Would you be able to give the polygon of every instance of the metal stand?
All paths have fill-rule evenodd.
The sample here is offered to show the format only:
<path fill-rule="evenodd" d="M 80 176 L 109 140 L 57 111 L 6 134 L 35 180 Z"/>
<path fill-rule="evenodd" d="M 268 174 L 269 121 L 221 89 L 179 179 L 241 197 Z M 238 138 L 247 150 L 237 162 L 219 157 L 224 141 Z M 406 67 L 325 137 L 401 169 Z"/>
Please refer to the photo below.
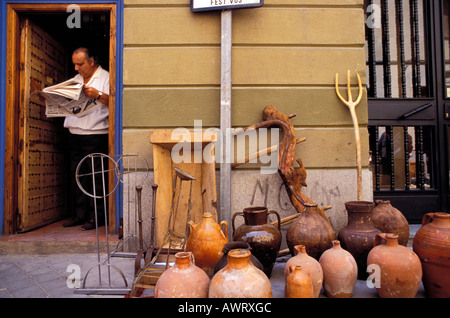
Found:
<path fill-rule="evenodd" d="M 82 288 L 74 290 L 74 294 L 99 294 L 118 295 L 127 294 L 130 290 L 125 276 L 121 270 L 110 263 L 109 245 L 108 236 L 107 207 L 107 203 L 106 198 L 116 190 L 118 184 L 118 180 L 110 193 L 106 193 L 107 185 L 104 177 L 111 171 L 117 171 L 117 163 L 110 157 L 104 154 L 94 153 L 87 156 L 81 160 L 76 169 L 76 181 L 82 192 L 92 198 L 94 202 L 94 209 L 97 244 L 97 265 L 90 268 L 84 278 Z M 103 199 L 104 211 L 104 216 L 107 255 L 105 261 L 101 262 L 98 222 L 97 199 Z M 86 288 L 86 283 L 88 276 L 94 267 L 98 267 L 98 272 L 99 286 L 95 288 Z M 111 268 L 117 271 L 121 276 L 124 282 L 125 288 L 116 288 L 112 286 L 111 273 Z M 92 193 L 89 193 L 83 186 L 84 182 L 80 180 L 84 178 L 92 179 Z M 102 267 L 106 265 L 106 270 L 108 278 L 107 285 L 104 284 L 102 278 Z M 86 173 L 80 173 L 83 167 L 83 164 L 87 164 L 91 171 Z M 101 189 L 97 189 L 96 184 L 96 178 L 101 177 L 102 185 Z M 95 165 L 95 159 L 100 160 L 100 170 L 96 172 Z M 105 168 L 105 159 L 107 159 L 111 162 L 106 167 L 114 166 L 114 170 Z M 99 190 L 100 195 L 96 193 Z"/>
<path fill-rule="evenodd" d="M 172 199 L 167 231 L 162 242 L 155 255 L 151 254 L 146 256 L 152 257 L 150 261 L 146 263 L 145 267 L 140 270 L 135 277 L 130 295 L 132 297 L 138 297 L 138 290 L 153 289 L 160 275 L 169 267 L 170 261 L 170 255 L 175 252 L 179 252 L 184 250 L 188 235 L 188 227 L 185 228 L 185 233 L 176 233 L 175 228 L 178 211 L 178 206 L 181 195 L 181 190 L 183 181 L 190 181 L 187 216 L 187 223 L 190 219 L 192 188 L 192 181 L 196 180 L 193 176 L 177 168 L 174 168 L 175 172 L 172 191 Z M 165 264 L 157 263 L 161 254 L 167 254 Z M 178 190 L 177 192 L 178 179 L 180 180 Z M 152 241 L 153 239 L 153 232 L 152 234 Z"/>
<path fill-rule="evenodd" d="M 144 183 L 148 176 L 149 167 L 147 160 L 138 154 L 126 154 L 119 156 L 117 168 L 120 164 L 122 160 L 123 170 L 117 170 L 116 173 L 121 183 L 127 183 L 127 204 L 128 210 L 126 223 L 127 227 L 127 235 L 121 239 L 116 248 L 111 254 L 111 257 L 118 257 L 135 258 L 141 248 L 143 250 L 142 223 L 142 216 L 139 216 L 140 202 L 140 195 Z M 131 214 L 133 202 L 134 202 L 134 230 L 133 227 L 133 221 L 131 217 Z M 132 189 L 136 189 L 134 201 L 132 195 Z M 141 227 L 139 233 L 137 227 Z M 140 245 L 138 247 L 138 241 Z"/>
<path fill-rule="evenodd" d="M 160 248 L 154 258 L 156 260 L 163 247 L 168 243 L 169 244 L 167 254 L 166 268 L 168 268 L 169 262 L 169 257 L 171 250 L 174 241 L 179 243 L 175 246 L 180 250 L 184 250 L 186 242 L 188 235 L 188 228 L 186 225 L 185 233 L 181 234 L 180 233 L 176 233 L 175 228 L 176 220 L 177 218 L 178 206 L 181 195 L 181 190 L 183 181 L 190 181 L 189 199 L 188 203 L 187 218 L 187 223 L 190 219 L 191 202 L 192 192 L 192 181 L 197 180 L 193 176 L 175 167 L 174 169 L 176 173 L 174 177 L 173 188 L 172 200 L 170 213 L 169 217 L 168 228 Z M 177 198 L 175 201 L 177 182 L 178 178 L 180 180 L 180 184 Z"/>

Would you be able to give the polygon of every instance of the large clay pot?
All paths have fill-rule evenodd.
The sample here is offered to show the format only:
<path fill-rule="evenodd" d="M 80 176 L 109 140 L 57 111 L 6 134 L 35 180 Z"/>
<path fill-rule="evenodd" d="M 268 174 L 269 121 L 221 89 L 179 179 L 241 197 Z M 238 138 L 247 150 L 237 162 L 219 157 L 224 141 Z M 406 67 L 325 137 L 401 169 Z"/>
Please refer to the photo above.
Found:
<path fill-rule="evenodd" d="M 310 278 L 308 274 L 307 274 L 302 270 L 302 266 L 298 265 L 291 265 L 288 269 L 288 274 L 286 278 L 285 287 L 285 298 L 314 298 L 313 285 Z"/>
<path fill-rule="evenodd" d="M 345 204 L 348 214 L 348 224 L 339 232 L 338 239 L 341 243 L 342 248 L 350 252 L 355 259 L 358 266 L 358 279 L 364 280 L 368 277 L 367 270 L 367 257 L 369 253 L 374 246 L 375 235 L 383 233 L 375 227 L 372 222 L 371 217 L 374 206 L 374 202 L 360 201 L 345 202 Z"/>
<path fill-rule="evenodd" d="M 367 263 L 372 271 L 373 282 L 380 297 L 385 298 L 413 298 L 417 294 L 422 278 L 422 267 L 419 257 L 413 251 L 408 248 L 398 244 L 398 235 L 389 233 L 377 234 L 375 240 L 374 247 L 370 252 L 368 256 Z M 386 240 L 386 244 L 381 243 Z"/>
<path fill-rule="evenodd" d="M 347 251 L 342 248 L 339 241 L 335 240 L 333 243 L 333 247 L 324 252 L 318 261 L 322 267 L 323 273 L 323 284 L 325 292 L 329 298 L 351 298 L 357 280 L 358 270 L 356 262 L 353 256 Z"/>
<path fill-rule="evenodd" d="M 214 275 L 214 268 L 217 262 L 219 261 L 223 254 L 222 250 L 224 246 L 228 241 L 226 234 L 228 230 L 228 224 L 225 220 L 218 224 L 213 218 L 211 213 L 204 213 L 201 221 L 196 226 L 193 221 L 189 221 L 190 230 L 190 234 L 187 241 L 185 250 L 193 253 L 195 257 L 196 265 L 202 269 L 211 277 Z M 224 225 L 225 227 L 224 231 L 221 230 Z"/>
<path fill-rule="evenodd" d="M 263 271 L 256 268 L 250 261 L 250 251 L 243 249 L 236 249 L 228 252 L 228 262 L 226 266 L 214 275 L 211 281 L 209 289 L 209 298 L 272 298 L 272 291 L 270 281 Z"/>
<path fill-rule="evenodd" d="M 309 275 L 310 278 L 313 285 L 313 294 L 315 298 L 318 298 L 321 291 L 322 286 L 323 282 L 323 271 L 321 266 L 319 262 L 314 258 L 308 255 L 306 249 L 305 245 L 298 245 L 294 247 L 296 255 L 287 261 L 284 268 L 284 272 L 285 278 L 289 275 L 291 266 L 298 265 L 302 267 L 302 271 Z"/>
<path fill-rule="evenodd" d="M 249 208 L 246 208 L 241 212 L 234 213 L 232 218 L 233 240 L 236 241 L 243 241 L 248 243 L 252 249 L 251 252 L 261 263 L 263 265 L 265 274 L 270 278 L 272 270 L 278 254 L 281 244 L 282 238 L 280 226 L 281 221 L 279 214 L 275 211 L 268 211 L 268 209 L 264 207 L 253 207 Z M 267 222 L 267 219 L 270 214 L 276 215 L 278 222 L 278 228 Z M 235 218 L 238 216 L 243 216 L 245 223 L 235 230 Z"/>
<path fill-rule="evenodd" d="M 289 228 L 286 234 L 286 239 L 288 247 L 292 256 L 295 255 L 294 247 L 297 245 L 305 245 L 309 255 L 317 260 L 318 260 L 323 252 L 332 246 L 332 241 L 336 239 L 336 234 L 328 218 L 322 209 L 318 207 L 318 205 L 314 203 L 304 203 L 305 209 Z"/>
<path fill-rule="evenodd" d="M 429 213 L 423 216 L 422 226 L 417 232 L 413 241 L 413 250 L 419 257 L 421 261 L 423 270 L 423 281 L 425 293 L 427 297 L 438 298 L 450 298 L 450 214 L 444 213 Z"/>
<path fill-rule="evenodd" d="M 399 237 L 398 241 L 400 245 L 407 246 L 409 238 L 410 231 L 408 222 L 404 215 L 396 208 L 392 206 L 390 200 L 375 200 L 376 204 L 373 210 L 372 215 L 372 221 L 375 227 L 383 233 L 390 233 L 397 234 Z"/>
<path fill-rule="evenodd" d="M 209 288 L 210 280 L 205 272 L 195 265 L 194 257 L 192 253 L 188 252 L 181 252 L 176 254 L 175 255 L 175 264 L 163 272 L 156 284 L 154 292 L 156 298 L 207 298 Z"/>
<path fill-rule="evenodd" d="M 230 242 L 224 245 L 224 247 L 222 251 L 223 255 L 220 260 L 216 263 L 214 270 L 214 274 L 226 266 L 228 261 L 227 260 L 228 254 L 231 250 L 238 249 L 245 249 L 250 251 L 251 252 L 252 250 L 250 246 L 247 242 L 240 241 L 236 241 L 234 242 Z M 250 259 L 253 265 L 258 268 L 258 269 L 263 270 L 263 266 L 257 258 L 252 254 L 251 253 L 250 258 Z"/>

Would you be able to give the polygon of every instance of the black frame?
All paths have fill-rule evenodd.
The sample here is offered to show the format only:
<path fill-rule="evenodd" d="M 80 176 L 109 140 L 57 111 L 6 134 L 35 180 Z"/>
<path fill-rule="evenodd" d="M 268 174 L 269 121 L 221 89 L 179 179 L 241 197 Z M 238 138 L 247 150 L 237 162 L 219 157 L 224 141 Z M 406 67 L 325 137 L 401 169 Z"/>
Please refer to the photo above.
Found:
<path fill-rule="evenodd" d="M 450 97 L 446 97 L 445 59 L 444 44 L 444 23 L 443 19 L 444 9 L 443 0 L 436 2 L 432 1 L 434 5 L 433 17 L 435 21 L 434 25 L 435 39 L 437 39 L 434 44 L 436 49 L 436 70 L 436 90 L 438 126 L 439 137 L 438 141 L 439 159 L 439 168 L 442 173 L 440 174 L 441 190 L 442 212 L 449 212 L 450 207 L 449 174 L 450 169 L 449 164 L 449 141 L 448 130 L 450 126 L 450 117 L 447 115 L 450 108 Z"/>

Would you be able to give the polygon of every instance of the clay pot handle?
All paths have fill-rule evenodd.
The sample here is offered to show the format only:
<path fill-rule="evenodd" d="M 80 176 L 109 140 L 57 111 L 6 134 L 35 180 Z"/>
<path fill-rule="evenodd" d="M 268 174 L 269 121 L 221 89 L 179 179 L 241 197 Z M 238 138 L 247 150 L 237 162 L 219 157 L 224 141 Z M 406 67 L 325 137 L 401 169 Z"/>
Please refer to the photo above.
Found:
<path fill-rule="evenodd" d="M 191 234 L 194 230 L 196 226 L 194 222 L 193 221 L 189 221 L 188 223 L 190 227 L 190 232 Z"/>
<path fill-rule="evenodd" d="M 386 234 L 388 233 L 382 233 L 380 234 L 376 234 L 374 241 L 374 247 L 382 244 L 383 240 L 386 240 Z"/>
<path fill-rule="evenodd" d="M 275 214 L 277 216 L 278 224 L 278 230 L 281 231 L 281 220 L 280 216 L 278 212 L 274 210 L 270 210 L 268 214 L 268 215 L 273 214 Z"/>
<path fill-rule="evenodd" d="M 374 247 L 382 244 L 383 240 L 386 241 L 386 245 L 389 246 L 397 246 L 398 242 L 398 235 L 391 233 L 382 233 L 376 235 L 374 241 Z"/>
<path fill-rule="evenodd" d="M 424 215 L 422 221 L 422 226 L 423 226 L 429 223 L 434 219 L 435 213 L 428 213 Z"/>
<path fill-rule="evenodd" d="M 225 230 L 222 229 L 222 231 L 226 238 L 227 236 L 228 238 L 228 222 L 224 220 L 225 221 L 221 221 L 219 225 L 220 225 L 221 229 L 222 228 L 224 224 L 225 226 Z"/>
<path fill-rule="evenodd" d="M 233 236 L 235 232 L 235 217 L 240 215 L 241 216 L 243 217 L 243 212 L 237 212 L 233 214 L 232 219 L 232 232 Z"/>
<path fill-rule="evenodd" d="M 296 267 L 298 267 L 302 268 L 300 267 L 302 266 L 293 264 L 289 266 L 289 274 L 293 272 L 298 268 Z"/>

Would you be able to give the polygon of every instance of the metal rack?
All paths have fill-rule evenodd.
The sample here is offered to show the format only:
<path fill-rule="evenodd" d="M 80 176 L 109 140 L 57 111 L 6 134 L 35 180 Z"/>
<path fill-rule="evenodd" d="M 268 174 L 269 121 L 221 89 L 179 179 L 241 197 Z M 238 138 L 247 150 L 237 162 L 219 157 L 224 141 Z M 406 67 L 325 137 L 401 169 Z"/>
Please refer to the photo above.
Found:
<path fill-rule="evenodd" d="M 94 205 L 94 209 L 97 245 L 97 265 L 95 265 L 88 270 L 84 278 L 82 287 L 73 292 L 77 294 L 127 294 L 130 290 L 126 278 L 122 271 L 117 267 L 111 264 L 109 250 L 107 211 L 107 197 L 115 191 L 119 182 L 117 180 L 113 189 L 107 194 L 107 175 L 112 171 L 118 171 L 118 164 L 114 159 L 107 155 L 99 153 L 93 153 L 83 158 L 79 163 L 76 170 L 76 181 L 82 192 L 93 199 Z M 103 200 L 106 244 L 106 259 L 102 262 L 101 257 L 99 237 L 99 231 L 97 203 L 98 198 Z M 93 288 L 86 287 L 86 283 L 89 276 L 94 268 L 98 268 L 98 286 Z M 119 273 L 124 282 L 124 288 L 117 288 L 112 285 L 111 272 L 111 268 Z M 105 284 L 103 280 L 102 268 L 106 267 L 107 280 Z M 101 189 L 97 189 L 96 182 L 96 178 L 101 178 Z M 85 188 L 90 180 L 92 183 L 92 189 Z M 96 160 L 101 163 L 96 165 Z"/>
<path fill-rule="evenodd" d="M 142 231 L 139 231 L 138 227 L 142 225 L 142 219 L 139 215 L 140 202 L 139 193 L 141 191 L 148 176 L 149 168 L 147 160 L 138 154 L 134 153 L 135 154 L 126 154 L 118 156 L 116 174 L 120 182 L 127 185 L 126 200 L 126 204 L 128 211 L 126 220 L 124 220 L 124 226 L 126 223 L 127 233 L 118 244 L 115 250 L 111 253 L 111 257 L 120 257 L 135 258 L 139 250 L 142 249 L 141 242 L 143 242 Z M 134 210 L 134 222 L 133 222 L 131 210 Z M 132 189 L 136 189 L 135 193 Z"/>
<path fill-rule="evenodd" d="M 187 221 L 190 217 L 192 192 L 192 182 L 196 180 L 193 176 L 178 168 L 174 167 L 175 173 L 173 182 L 172 193 L 171 207 L 167 226 L 167 230 L 161 244 L 154 255 L 153 252 L 146 256 L 147 261 L 143 268 L 136 272 L 135 278 L 130 293 L 130 297 L 138 297 L 139 291 L 147 289 L 153 290 L 159 277 L 169 266 L 171 254 L 184 250 L 188 234 L 188 229 L 186 225 L 185 233 L 177 233 L 175 229 L 176 222 L 179 215 L 179 204 L 183 182 L 189 182 L 189 190 L 187 214 Z M 165 255 L 165 261 L 161 256 Z M 154 209 L 154 201 L 153 206 Z"/>

